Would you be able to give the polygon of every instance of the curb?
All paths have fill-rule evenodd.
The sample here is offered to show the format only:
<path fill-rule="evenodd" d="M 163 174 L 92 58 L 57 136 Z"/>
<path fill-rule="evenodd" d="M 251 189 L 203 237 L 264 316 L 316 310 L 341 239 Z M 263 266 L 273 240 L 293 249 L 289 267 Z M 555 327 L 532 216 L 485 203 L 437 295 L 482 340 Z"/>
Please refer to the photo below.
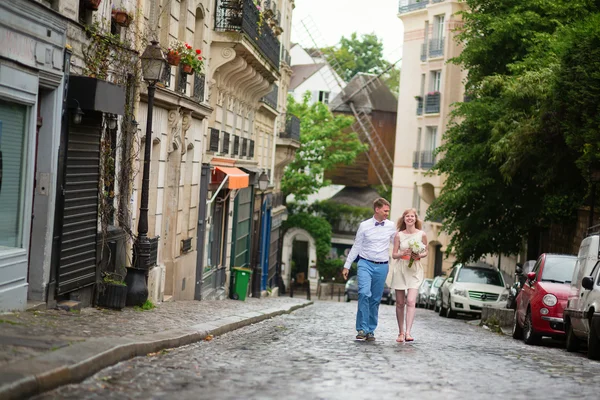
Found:
<path fill-rule="evenodd" d="M 186 328 L 176 329 L 158 333 L 138 339 L 114 337 L 94 338 L 51 353 L 47 353 L 36 358 L 35 363 L 38 368 L 31 366 L 32 359 L 22 361 L 8 366 L 7 371 L 3 371 L 0 381 L 0 398 L 5 400 L 20 399 L 49 391 L 64 385 L 81 382 L 101 370 L 125 360 L 170 348 L 176 348 L 204 340 L 210 335 L 217 336 L 278 316 L 291 313 L 296 310 L 314 304 L 311 300 L 301 304 L 295 305 L 285 309 L 269 309 L 262 312 L 248 312 L 238 316 L 232 316 Z M 40 369 L 31 373 L 32 369 Z"/>

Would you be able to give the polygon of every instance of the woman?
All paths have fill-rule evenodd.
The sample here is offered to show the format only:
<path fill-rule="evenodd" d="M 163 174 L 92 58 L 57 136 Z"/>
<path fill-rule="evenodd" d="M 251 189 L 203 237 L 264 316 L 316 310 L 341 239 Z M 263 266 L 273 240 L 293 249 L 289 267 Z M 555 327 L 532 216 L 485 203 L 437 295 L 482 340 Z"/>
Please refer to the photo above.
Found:
<path fill-rule="evenodd" d="M 396 291 L 396 313 L 399 330 L 399 334 L 396 340 L 398 342 L 409 342 L 414 340 L 410 333 L 413 324 L 416 308 L 415 308 L 418 289 L 423 280 L 424 272 L 420 260 L 427 256 L 427 238 L 425 232 L 421 230 L 422 224 L 418 217 L 415 209 L 411 208 L 404 211 L 402 216 L 397 223 L 397 233 L 394 239 L 394 245 L 392 254 L 392 258 L 398 260 L 390 269 L 389 286 Z M 422 242 L 424 246 L 424 250 L 418 254 L 412 252 L 408 245 L 413 240 Z M 406 304 L 406 331 L 404 330 L 405 306 Z M 408 265 L 411 259 L 415 260 L 409 269 Z"/>

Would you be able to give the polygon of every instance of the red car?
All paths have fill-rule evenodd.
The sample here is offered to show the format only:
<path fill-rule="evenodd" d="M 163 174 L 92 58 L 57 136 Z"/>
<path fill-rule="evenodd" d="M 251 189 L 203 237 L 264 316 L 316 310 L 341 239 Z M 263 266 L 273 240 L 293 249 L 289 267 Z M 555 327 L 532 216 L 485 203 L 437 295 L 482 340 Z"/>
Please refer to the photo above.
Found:
<path fill-rule="evenodd" d="M 523 339 L 526 344 L 538 344 L 543 336 L 548 336 L 556 338 L 563 338 L 565 334 L 563 320 L 563 311 L 566 306 L 570 288 L 570 284 L 577 259 L 576 256 L 559 254 L 541 254 L 532 271 L 528 273 L 526 281 L 519 293 L 516 300 L 517 304 L 513 321 L 513 339 Z"/>

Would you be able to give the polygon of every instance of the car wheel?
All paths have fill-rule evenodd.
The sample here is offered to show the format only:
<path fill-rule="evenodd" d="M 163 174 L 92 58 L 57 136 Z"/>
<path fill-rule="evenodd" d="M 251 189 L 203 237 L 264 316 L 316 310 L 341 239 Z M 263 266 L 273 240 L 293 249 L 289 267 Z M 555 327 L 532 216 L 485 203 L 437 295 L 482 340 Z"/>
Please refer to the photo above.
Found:
<path fill-rule="evenodd" d="M 446 309 L 444 308 L 443 299 L 442 299 L 439 309 L 439 315 L 442 316 L 446 316 Z"/>
<path fill-rule="evenodd" d="M 351 300 L 347 292 L 346 292 L 344 296 L 345 300 L 345 302 L 350 302 Z"/>
<path fill-rule="evenodd" d="M 565 346 L 567 351 L 570 352 L 574 352 L 578 350 L 580 346 L 580 342 L 579 340 L 574 333 L 573 329 L 570 323 L 569 322 L 567 326 L 566 341 Z"/>
<path fill-rule="evenodd" d="M 515 339 L 522 339 L 523 337 L 523 329 L 519 324 L 518 322 L 517 311 L 515 310 L 513 318 L 512 337 Z"/>
<path fill-rule="evenodd" d="M 392 297 L 390 297 L 392 296 L 388 297 L 387 302 L 388 305 L 392 305 L 393 303 Z"/>
<path fill-rule="evenodd" d="M 526 344 L 533 345 L 539 344 L 541 339 L 540 335 L 535 333 L 533 326 L 531 312 L 532 311 L 528 310 L 526 316 L 523 328 L 523 339 Z"/>
<path fill-rule="evenodd" d="M 448 306 L 446 310 L 446 317 L 449 318 L 455 318 L 456 316 L 456 312 L 452 310 L 451 301 L 450 295 L 448 298 Z"/>
<path fill-rule="evenodd" d="M 599 337 L 591 317 L 589 322 L 588 345 L 588 358 L 594 360 L 600 360 L 600 344 Z"/>

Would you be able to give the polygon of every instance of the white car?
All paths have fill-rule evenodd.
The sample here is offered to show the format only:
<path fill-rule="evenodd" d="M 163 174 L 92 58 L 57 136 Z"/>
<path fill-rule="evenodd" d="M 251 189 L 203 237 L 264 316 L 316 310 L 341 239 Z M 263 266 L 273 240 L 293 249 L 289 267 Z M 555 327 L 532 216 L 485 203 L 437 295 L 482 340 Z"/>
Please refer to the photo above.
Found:
<path fill-rule="evenodd" d="M 484 305 L 499 308 L 505 308 L 509 292 L 501 272 L 496 267 L 486 264 L 465 265 L 461 264 L 456 264 L 448 277 L 441 287 L 442 303 L 440 308 L 439 315 L 451 318 L 455 317 L 457 312 L 480 315 Z"/>

